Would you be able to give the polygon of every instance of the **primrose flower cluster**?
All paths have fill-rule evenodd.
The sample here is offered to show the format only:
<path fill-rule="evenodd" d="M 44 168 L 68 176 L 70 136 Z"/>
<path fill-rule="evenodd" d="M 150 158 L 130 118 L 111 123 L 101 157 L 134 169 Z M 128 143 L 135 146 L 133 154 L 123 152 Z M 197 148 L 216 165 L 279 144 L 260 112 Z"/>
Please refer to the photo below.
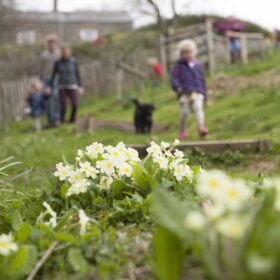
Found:
<path fill-rule="evenodd" d="M 168 142 L 163 142 L 159 145 L 154 142 L 151 142 L 151 146 L 147 149 L 148 156 L 152 158 L 153 163 L 158 165 L 159 168 L 165 171 L 169 172 L 174 175 L 175 179 L 179 182 L 185 180 L 192 181 L 194 174 L 190 167 L 187 163 L 187 161 L 184 157 L 184 153 L 174 147 L 179 144 L 179 140 L 175 140 L 175 141 L 171 146 Z"/>
<path fill-rule="evenodd" d="M 198 195 L 202 200 L 202 211 L 193 211 L 189 213 L 186 218 L 186 226 L 198 232 L 208 225 L 212 225 L 218 233 L 224 236 L 235 239 L 242 238 L 249 224 L 250 218 L 250 214 L 248 207 L 253 205 L 254 194 L 252 188 L 242 180 L 238 179 L 233 179 L 229 177 L 221 171 L 216 171 L 202 172 L 198 177 L 198 181 L 196 187 L 196 191 Z"/>
<path fill-rule="evenodd" d="M 118 179 L 130 179 L 132 176 L 133 165 L 140 161 L 138 153 L 135 149 L 127 148 L 122 142 L 115 146 L 105 146 L 96 142 L 91 145 L 87 146 L 85 150 L 78 150 L 75 166 L 67 164 L 59 163 L 56 166 L 57 171 L 53 174 L 62 181 L 64 181 L 68 184 L 69 188 L 66 194 L 68 196 L 87 192 L 89 186 L 94 185 L 101 189 L 108 189 L 113 182 Z"/>

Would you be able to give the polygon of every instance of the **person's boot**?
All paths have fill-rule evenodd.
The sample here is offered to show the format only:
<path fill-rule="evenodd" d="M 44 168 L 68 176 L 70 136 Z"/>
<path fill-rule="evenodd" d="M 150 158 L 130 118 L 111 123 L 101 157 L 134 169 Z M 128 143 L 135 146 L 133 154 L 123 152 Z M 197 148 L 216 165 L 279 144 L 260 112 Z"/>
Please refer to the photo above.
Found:
<path fill-rule="evenodd" d="M 208 131 L 206 127 L 202 126 L 203 127 L 199 127 L 198 130 L 200 137 L 204 137 L 208 135 Z"/>
<path fill-rule="evenodd" d="M 180 131 L 179 134 L 179 138 L 183 140 L 188 138 L 188 135 L 186 131 Z"/>

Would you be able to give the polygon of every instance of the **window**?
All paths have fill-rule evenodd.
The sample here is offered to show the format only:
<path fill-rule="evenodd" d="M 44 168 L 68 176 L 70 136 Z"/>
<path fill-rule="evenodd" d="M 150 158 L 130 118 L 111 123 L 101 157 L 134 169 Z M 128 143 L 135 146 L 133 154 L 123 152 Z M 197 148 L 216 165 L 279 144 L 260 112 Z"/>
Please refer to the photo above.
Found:
<path fill-rule="evenodd" d="M 99 34 L 98 30 L 94 29 L 81 29 L 80 32 L 80 39 L 83 41 L 89 41 L 93 42 L 97 40 L 99 36 Z"/>
<path fill-rule="evenodd" d="M 17 44 L 22 45 L 27 44 L 31 45 L 35 44 L 36 40 L 36 35 L 35 31 L 31 30 L 25 30 L 27 31 L 22 31 L 17 33 L 16 38 Z"/>

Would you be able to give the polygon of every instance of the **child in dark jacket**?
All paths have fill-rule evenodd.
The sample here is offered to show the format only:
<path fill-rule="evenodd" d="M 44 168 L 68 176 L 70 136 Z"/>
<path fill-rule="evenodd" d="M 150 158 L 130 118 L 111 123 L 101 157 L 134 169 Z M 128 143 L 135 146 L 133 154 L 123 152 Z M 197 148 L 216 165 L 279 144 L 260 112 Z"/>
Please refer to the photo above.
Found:
<path fill-rule="evenodd" d="M 190 40 L 186 40 L 179 44 L 179 48 L 181 57 L 177 62 L 172 71 L 172 87 L 176 92 L 182 109 L 181 116 L 179 136 L 181 139 L 185 139 L 189 136 L 186 131 L 187 122 L 187 118 L 190 112 L 190 108 L 191 106 L 195 114 L 197 123 L 198 129 L 200 136 L 206 136 L 208 132 L 205 126 L 205 119 L 203 107 L 204 103 L 207 99 L 207 93 L 204 74 L 202 68 L 201 64 L 195 59 L 197 53 L 197 49 L 196 44 Z"/>
<path fill-rule="evenodd" d="M 32 83 L 31 87 L 31 91 L 28 94 L 26 100 L 31 110 L 31 116 L 34 118 L 35 122 L 35 128 L 37 132 L 40 132 L 42 127 L 41 126 L 41 122 L 40 118 L 42 114 L 44 111 L 44 100 L 46 96 L 43 92 L 43 88 L 42 84 L 40 80 L 36 80 Z"/>

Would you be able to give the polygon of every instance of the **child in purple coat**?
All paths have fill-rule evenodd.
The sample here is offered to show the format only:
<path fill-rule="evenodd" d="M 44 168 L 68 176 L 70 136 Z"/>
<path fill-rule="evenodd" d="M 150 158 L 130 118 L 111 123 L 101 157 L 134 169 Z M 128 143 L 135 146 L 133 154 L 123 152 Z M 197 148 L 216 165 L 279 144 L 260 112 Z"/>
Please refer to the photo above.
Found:
<path fill-rule="evenodd" d="M 181 113 L 179 137 L 182 139 L 186 139 L 188 136 L 186 129 L 187 125 L 187 119 L 190 112 L 190 108 L 192 108 L 195 114 L 198 128 L 199 136 L 206 136 L 208 132 L 205 125 L 204 106 L 204 101 L 207 101 L 207 93 L 204 74 L 202 68 L 201 64 L 195 59 L 197 52 L 197 48 L 195 43 L 191 40 L 186 40 L 181 43 L 179 47 L 181 58 L 177 62 L 172 71 L 172 75 L 171 79 L 173 88 L 176 92 L 182 109 Z"/>

